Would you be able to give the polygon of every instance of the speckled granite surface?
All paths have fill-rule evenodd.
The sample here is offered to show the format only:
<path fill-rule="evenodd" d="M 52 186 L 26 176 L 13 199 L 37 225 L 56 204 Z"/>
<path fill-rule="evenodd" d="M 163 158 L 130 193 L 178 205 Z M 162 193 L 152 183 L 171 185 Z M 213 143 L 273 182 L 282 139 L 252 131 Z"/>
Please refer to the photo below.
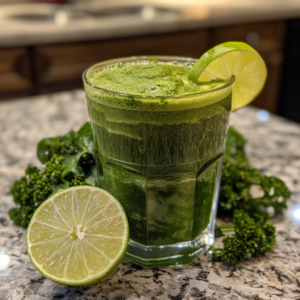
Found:
<path fill-rule="evenodd" d="M 207 256 L 202 256 L 190 265 L 178 268 L 144 269 L 125 260 L 114 273 L 105 280 L 93 286 L 76 288 L 59 285 L 45 278 L 32 266 L 26 253 L 25 238 L 26 231 L 13 225 L 9 220 L 7 212 L 14 205 L 8 189 L 15 180 L 22 176 L 25 168 L 29 164 L 38 164 L 35 152 L 36 142 L 47 136 L 55 136 L 77 128 L 87 120 L 87 115 L 83 91 L 74 91 L 11 102 L 0 102 L 0 300 L 74 299 L 78 300 L 89 299 L 114 300 L 129 299 L 156 300 L 170 299 L 175 300 L 186 299 L 227 300 L 250 299 L 278 300 L 283 299 L 300 299 L 300 219 L 298 224 L 292 217 L 296 208 L 300 206 L 300 125 L 272 116 L 268 122 L 262 122 L 257 119 L 257 111 L 249 107 L 231 115 L 231 123 L 248 138 L 247 152 L 252 164 L 266 174 L 278 176 L 285 181 L 293 193 L 288 209 L 284 215 L 273 220 L 277 227 L 277 241 L 273 251 L 262 258 L 250 260 L 230 267 L 222 263 L 210 263 Z"/>

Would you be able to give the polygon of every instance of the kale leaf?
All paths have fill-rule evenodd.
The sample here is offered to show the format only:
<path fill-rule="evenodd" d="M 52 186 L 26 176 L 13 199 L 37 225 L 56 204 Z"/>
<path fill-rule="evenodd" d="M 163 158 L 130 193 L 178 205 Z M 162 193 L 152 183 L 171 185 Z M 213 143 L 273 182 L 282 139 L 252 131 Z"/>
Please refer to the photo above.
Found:
<path fill-rule="evenodd" d="M 277 214 L 281 214 L 287 206 L 286 202 L 290 197 L 290 192 L 285 184 L 281 179 L 271 176 L 262 175 L 257 169 L 251 167 L 244 149 L 246 141 L 242 135 L 236 131 L 233 127 L 229 127 L 225 154 L 222 169 L 221 183 L 218 207 L 218 217 L 228 216 L 233 218 L 233 224 L 216 226 L 215 231 L 215 237 L 225 236 L 224 233 L 230 233 L 222 240 L 223 248 L 212 248 L 214 260 L 219 261 L 224 261 L 230 264 L 234 264 L 241 261 L 247 257 L 256 257 L 264 254 L 272 249 L 275 242 L 275 226 L 266 223 L 266 221 Z M 254 187 L 260 191 L 260 195 L 255 194 L 250 190 Z"/>
<path fill-rule="evenodd" d="M 249 214 L 242 210 L 234 210 L 232 229 L 227 226 L 221 231 L 230 232 L 234 232 L 234 234 L 226 237 L 222 240 L 223 248 L 211 248 L 214 256 L 214 260 L 219 261 L 224 261 L 230 264 L 235 264 L 243 260 L 247 257 L 257 257 L 263 255 L 272 249 L 275 243 L 275 227 L 272 225 L 258 222 L 249 216 Z M 223 226 L 219 226 L 219 231 Z"/>
<path fill-rule="evenodd" d="M 37 207 L 53 194 L 68 187 L 82 185 L 97 185 L 97 173 L 95 169 L 94 148 L 91 127 L 89 121 L 80 128 L 78 132 L 72 132 L 60 137 L 50 138 L 43 139 L 37 146 L 37 155 L 40 161 L 45 164 L 44 168 L 41 170 L 35 166 L 28 166 L 25 172 L 25 176 L 15 182 L 11 188 L 11 192 L 15 203 L 19 206 L 10 210 L 10 218 L 15 221 L 16 225 L 20 226 L 27 227 L 34 212 Z"/>
<path fill-rule="evenodd" d="M 222 216 L 227 215 L 232 216 L 235 209 L 242 209 L 248 213 L 253 218 L 266 220 L 276 214 L 281 214 L 287 206 L 286 203 L 290 196 L 290 192 L 285 184 L 281 179 L 271 176 L 262 175 L 257 169 L 251 167 L 245 153 L 244 147 L 246 142 L 242 135 L 236 131 L 233 127 L 229 127 L 228 136 L 222 169 L 221 184 L 218 208 L 218 216 Z M 252 187 L 256 187 L 263 195 L 259 197 L 252 195 L 251 191 Z M 272 216 L 266 211 L 273 212 Z"/>

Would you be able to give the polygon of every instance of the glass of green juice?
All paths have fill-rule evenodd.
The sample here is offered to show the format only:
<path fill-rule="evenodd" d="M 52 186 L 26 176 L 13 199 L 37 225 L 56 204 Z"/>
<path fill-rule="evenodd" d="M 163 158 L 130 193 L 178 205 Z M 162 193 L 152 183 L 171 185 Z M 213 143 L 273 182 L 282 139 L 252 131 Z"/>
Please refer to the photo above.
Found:
<path fill-rule="evenodd" d="M 143 56 L 117 59 L 101 62 L 87 69 L 83 76 L 88 111 L 93 133 L 98 174 L 98 185 L 112 194 L 122 205 L 127 215 L 130 229 L 130 241 L 126 257 L 132 261 L 145 267 L 177 266 L 190 263 L 214 243 L 214 231 L 222 160 L 225 148 L 234 76 L 229 80 L 198 84 L 188 80 L 188 72 L 197 60 L 191 58 L 159 56 Z"/>

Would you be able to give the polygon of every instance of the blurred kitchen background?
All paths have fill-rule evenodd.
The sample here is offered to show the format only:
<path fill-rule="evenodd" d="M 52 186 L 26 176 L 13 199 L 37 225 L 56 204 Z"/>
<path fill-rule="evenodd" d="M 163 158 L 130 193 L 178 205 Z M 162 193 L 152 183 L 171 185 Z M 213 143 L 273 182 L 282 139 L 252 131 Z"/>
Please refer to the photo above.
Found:
<path fill-rule="evenodd" d="M 81 0 L 65 1 L 61 0 L 35 1 L 0 0 L 0 101 L 9 101 L 28 96 L 67 90 L 78 88 L 82 88 L 81 75 L 86 68 L 97 62 L 118 57 L 138 55 L 170 55 L 185 56 L 197 58 L 209 48 L 226 41 L 245 41 L 260 52 L 268 67 L 268 78 L 264 90 L 252 104 L 300 123 L 300 0 L 120 0 Z"/>

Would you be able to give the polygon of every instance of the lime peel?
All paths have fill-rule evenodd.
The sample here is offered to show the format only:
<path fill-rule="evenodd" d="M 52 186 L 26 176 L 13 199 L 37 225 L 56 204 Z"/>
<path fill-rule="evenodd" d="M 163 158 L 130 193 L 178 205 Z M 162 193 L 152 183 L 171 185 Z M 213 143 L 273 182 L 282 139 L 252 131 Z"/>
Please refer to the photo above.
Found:
<path fill-rule="evenodd" d="M 88 186 L 78 186 L 69 188 L 55 194 L 43 203 L 35 212 L 28 227 L 27 236 L 27 248 L 29 256 L 34 266 L 46 277 L 59 283 L 71 286 L 81 286 L 93 284 L 105 278 L 116 269 L 124 257 L 128 246 L 129 236 L 129 229 L 127 217 L 120 203 L 109 193 L 99 188 Z"/>
<path fill-rule="evenodd" d="M 267 76 L 267 69 L 264 61 L 256 50 L 247 44 L 242 42 L 227 42 L 214 47 L 202 55 L 196 64 L 192 68 L 189 73 L 188 78 L 195 82 L 207 82 L 220 79 L 225 80 L 230 79 L 234 74 L 235 78 L 235 82 L 232 89 L 232 111 L 235 111 L 243 107 L 253 101 L 261 91 L 265 83 Z"/>

